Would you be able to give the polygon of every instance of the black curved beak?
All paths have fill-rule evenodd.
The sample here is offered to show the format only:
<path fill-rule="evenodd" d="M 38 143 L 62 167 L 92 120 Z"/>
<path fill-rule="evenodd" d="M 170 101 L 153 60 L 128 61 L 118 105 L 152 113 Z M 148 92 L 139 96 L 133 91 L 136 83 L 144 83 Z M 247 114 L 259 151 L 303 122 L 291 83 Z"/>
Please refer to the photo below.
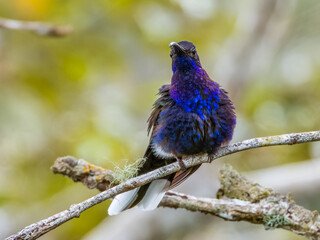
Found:
<path fill-rule="evenodd" d="M 171 42 L 169 45 L 169 47 L 173 50 L 178 53 L 180 52 L 181 53 L 185 53 L 186 50 L 180 45 L 179 44 L 175 42 Z"/>

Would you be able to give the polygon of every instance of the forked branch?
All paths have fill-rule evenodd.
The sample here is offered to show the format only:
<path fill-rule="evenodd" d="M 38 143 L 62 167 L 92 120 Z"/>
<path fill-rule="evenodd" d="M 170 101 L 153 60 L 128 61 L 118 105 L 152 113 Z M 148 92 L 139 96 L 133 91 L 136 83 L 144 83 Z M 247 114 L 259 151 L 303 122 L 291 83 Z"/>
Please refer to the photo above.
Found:
<path fill-rule="evenodd" d="M 259 212 L 257 208 L 260 203 L 264 208 L 259 217 L 253 218 L 256 223 L 264 223 L 266 227 L 281 227 L 295 232 L 313 239 L 320 238 L 320 225 L 317 213 L 313 213 L 293 203 L 290 198 L 279 195 L 272 190 L 268 195 L 263 189 L 261 194 L 255 194 L 260 198 L 244 199 L 238 198 L 242 195 L 248 196 L 236 187 L 235 192 L 240 191 L 241 195 L 229 195 L 234 191 L 227 188 L 222 188 L 222 192 L 218 193 L 220 197 L 227 197 L 227 199 L 211 199 L 211 209 L 216 209 L 215 202 L 223 205 L 226 211 L 217 211 L 216 215 L 225 219 L 234 221 L 247 220 L 256 213 L 254 209 Z M 84 164 L 88 164 L 89 167 L 85 168 L 87 173 L 78 178 L 73 177 L 74 180 L 82 181 L 88 187 L 87 181 L 94 185 L 94 179 L 96 179 L 96 187 L 101 190 L 105 188 L 109 188 L 93 197 L 82 202 L 71 206 L 70 208 L 43 220 L 26 227 L 18 233 L 7 238 L 7 240 L 20 239 L 35 239 L 75 217 L 79 217 L 82 212 L 95 205 L 120 193 L 130 190 L 148 183 L 154 180 L 168 175 L 178 171 L 180 167 L 178 163 L 173 163 L 140 176 L 129 179 L 118 185 L 110 188 L 110 183 L 114 176 L 112 173 L 105 170 L 107 174 L 106 178 L 101 177 L 98 168 L 82 160 Z M 184 161 L 186 167 L 194 166 L 203 163 L 208 163 L 215 159 L 244 150 L 262 147 L 278 145 L 289 145 L 303 143 L 320 140 L 320 131 L 295 133 L 266 137 L 249 139 L 223 147 L 215 154 L 209 156 L 205 154 L 186 158 Z M 210 205 L 206 200 L 170 192 L 164 199 L 161 204 L 162 206 L 177 207 L 182 207 L 190 210 L 199 211 L 205 211 L 199 207 L 197 210 L 191 203 L 191 200 L 197 199 L 208 206 Z M 252 190 L 251 186 L 256 186 L 252 189 L 256 189 L 261 185 L 253 184 L 244 179 L 244 184 L 248 187 L 243 191 Z M 233 204 L 236 203 L 246 209 L 246 211 L 239 209 L 233 211 L 227 203 Z M 296 216 L 300 216 L 300 220 L 305 222 L 304 228 L 298 228 L 299 224 L 294 221 Z M 242 219 L 236 217 L 240 210 L 246 213 Z M 272 211 L 271 203 L 277 204 L 278 211 Z M 299 215 L 298 212 L 302 209 L 310 213 L 310 214 Z M 239 177 L 231 186 L 237 186 L 242 177 Z M 92 178 L 95 174 L 100 175 L 100 177 Z M 78 162 L 73 162 L 72 165 L 76 166 Z M 82 177 L 89 179 L 90 181 L 83 180 Z M 233 171 L 228 171 L 231 173 L 237 173 Z M 183 203 L 182 199 L 188 201 Z M 229 199 L 234 197 L 239 199 Z M 77 175 L 74 171 L 73 176 Z M 232 178 L 236 175 L 231 174 Z M 224 215 L 223 213 L 229 213 Z"/>

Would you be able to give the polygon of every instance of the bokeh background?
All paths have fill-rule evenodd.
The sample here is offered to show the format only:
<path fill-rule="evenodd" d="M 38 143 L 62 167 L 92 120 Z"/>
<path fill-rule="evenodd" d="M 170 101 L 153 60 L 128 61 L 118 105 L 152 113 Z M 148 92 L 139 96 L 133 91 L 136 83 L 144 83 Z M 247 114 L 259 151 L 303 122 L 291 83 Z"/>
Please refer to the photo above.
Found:
<path fill-rule="evenodd" d="M 140 0 L 55 1 L 51 0 L 0 0 L 0 17 L 32 21 L 41 21 L 74 26 L 75 32 L 63 38 L 54 38 L 39 36 L 28 32 L 0 29 L 0 238 L 7 236 L 34 222 L 47 217 L 95 194 L 98 190 L 89 190 L 80 184 L 52 173 L 50 167 L 57 157 L 71 155 L 110 169 L 117 165 L 121 166 L 142 156 L 148 141 L 146 129 L 146 122 L 159 87 L 171 81 L 171 66 L 168 44 L 172 41 L 189 40 L 195 43 L 203 65 L 207 72 L 229 92 L 235 104 L 238 119 L 234 141 L 254 137 L 294 132 L 318 130 L 320 125 L 320 2 L 315 0 L 304 1 L 286 0 L 223 0 L 166 0 L 162 1 Z M 74 219 L 42 237 L 42 239 L 187 239 L 304 239 L 283 230 L 265 231 L 263 227 L 244 223 L 230 223 L 214 217 L 180 210 L 158 209 L 153 212 L 141 212 L 133 210 L 112 218 L 107 217 L 109 200 L 84 212 L 79 219 Z M 291 192 L 298 203 L 312 210 L 320 208 L 320 192 L 319 167 L 320 143 L 293 145 L 252 150 L 228 156 L 202 168 L 178 189 L 197 196 L 214 197 L 218 188 L 217 171 L 225 161 L 254 180 L 284 193 Z"/>

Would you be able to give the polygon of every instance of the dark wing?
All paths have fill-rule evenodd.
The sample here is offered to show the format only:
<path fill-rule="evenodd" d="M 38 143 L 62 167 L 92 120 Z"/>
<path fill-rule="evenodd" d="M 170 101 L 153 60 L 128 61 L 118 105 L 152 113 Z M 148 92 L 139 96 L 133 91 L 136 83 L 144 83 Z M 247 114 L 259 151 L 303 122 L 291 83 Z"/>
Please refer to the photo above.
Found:
<path fill-rule="evenodd" d="M 172 98 L 171 98 L 169 90 L 170 90 L 170 85 L 163 85 L 159 90 L 158 96 L 159 94 L 160 96 L 154 104 L 153 106 L 153 110 L 148 120 L 148 136 L 153 129 L 154 129 L 157 124 L 158 118 L 160 113 L 166 108 L 170 106 L 173 102 Z"/>

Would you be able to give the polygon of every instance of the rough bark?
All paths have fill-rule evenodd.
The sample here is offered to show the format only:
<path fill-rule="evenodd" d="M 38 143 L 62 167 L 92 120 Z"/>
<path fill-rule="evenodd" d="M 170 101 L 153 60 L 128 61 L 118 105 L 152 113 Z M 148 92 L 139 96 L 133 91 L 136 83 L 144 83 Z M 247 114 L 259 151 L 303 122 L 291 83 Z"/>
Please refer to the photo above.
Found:
<path fill-rule="evenodd" d="M 280 227 L 310 238 L 311 239 L 319 239 L 320 233 L 318 213 L 307 210 L 302 207 L 297 205 L 287 196 L 282 196 L 271 189 L 265 188 L 257 184 L 253 184 L 228 167 L 227 170 L 222 171 L 221 178 L 222 187 L 217 196 L 227 198 L 225 199 L 212 199 L 212 201 L 219 201 L 224 207 L 224 211 L 217 209 L 217 216 L 222 217 L 227 220 L 236 221 L 242 220 L 257 223 L 262 223 L 268 228 Z M 35 239 L 75 217 L 79 217 L 82 212 L 95 205 L 120 193 L 130 190 L 148 183 L 154 180 L 176 172 L 181 169 L 179 163 L 173 163 L 140 176 L 129 179 L 116 186 L 110 188 L 110 182 L 115 176 L 110 172 L 81 160 L 79 166 L 76 165 L 80 162 L 73 158 L 66 157 L 70 159 L 64 160 L 60 158 L 57 162 L 70 164 L 62 169 L 67 177 L 69 172 L 75 181 L 80 181 L 91 188 L 95 186 L 101 190 L 105 188 L 109 188 L 93 197 L 80 203 L 72 205 L 70 208 L 57 214 L 26 227 L 18 233 L 7 238 L 7 240 L 18 239 Z M 249 149 L 268 146 L 281 145 L 289 145 L 320 140 L 320 131 L 295 133 L 266 137 L 249 139 L 223 147 L 216 154 L 208 156 L 207 154 L 190 157 L 185 159 L 184 163 L 186 167 L 190 167 L 203 163 L 207 163 L 226 155 Z M 193 205 L 189 202 L 197 203 L 197 198 L 190 196 L 177 194 L 170 192 L 164 199 L 161 205 L 167 201 L 171 202 L 166 204 L 171 207 L 183 207 L 190 210 L 205 212 L 200 206 L 206 205 L 210 207 L 209 200 L 203 199 L 198 199 L 203 205 Z M 225 210 L 226 205 L 224 201 L 232 201 L 231 204 L 237 203 L 238 207 L 243 206 L 238 212 L 231 209 Z M 59 167 L 54 165 L 53 169 L 57 174 Z M 211 204 L 211 211 L 216 208 Z M 76 168 L 80 170 L 78 175 Z M 84 176 L 81 180 L 79 176 Z M 185 199 L 184 203 L 181 199 Z"/>

